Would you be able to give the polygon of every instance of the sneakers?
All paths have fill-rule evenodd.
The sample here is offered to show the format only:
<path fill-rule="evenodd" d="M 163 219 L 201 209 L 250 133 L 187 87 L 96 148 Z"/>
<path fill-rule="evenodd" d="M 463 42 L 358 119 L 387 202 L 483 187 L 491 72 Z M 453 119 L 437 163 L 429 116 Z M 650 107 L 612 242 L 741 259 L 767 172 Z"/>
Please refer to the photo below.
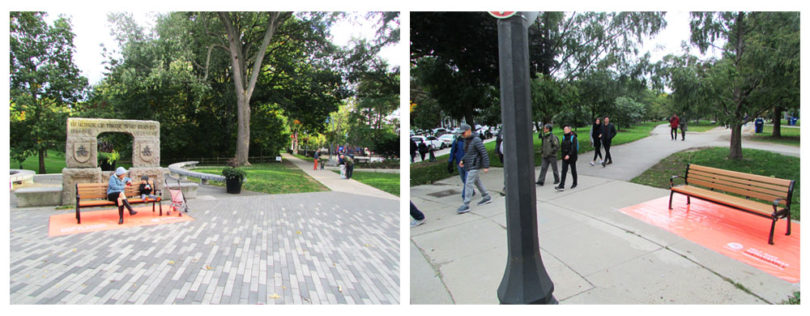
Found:
<path fill-rule="evenodd" d="M 457 214 L 462 214 L 466 213 L 470 211 L 469 206 L 465 205 L 463 205 L 457 209 Z"/>
<path fill-rule="evenodd" d="M 410 226 L 411 228 L 419 226 L 425 223 L 426 219 L 418 220 L 412 219 L 410 223 Z"/>
<path fill-rule="evenodd" d="M 545 185 L 544 184 L 543 182 L 536 182 L 536 185 L 541 186 Z"/>
<path fill-rule="evenodd" d="M 572 189 L 573 189 L 577 187 L 577 184 L 575 183 L 569 188 Z"/>
<path fill-rule="evenodd" d="M 601 163 L 601 164 L 604 169 L 606 167 L 606 163 L 604 162 Z"/>
<path fill-rule="evenodd" d="M 491 199 L 492 200 L 490 196 L 487 196 L 477 203 L 479 206 L 491 203 Z"/>
<path fill-rule="evenodd" d="M 564 187 L 562 186 L 555 186 L 554 189 L 560 192 L 564 191 Z"/>
<path fill-rule="evenodd" d="M 589 162 L 590 165 L 593 166 L 595 165 L 595 161 L 593 161 Z"/>

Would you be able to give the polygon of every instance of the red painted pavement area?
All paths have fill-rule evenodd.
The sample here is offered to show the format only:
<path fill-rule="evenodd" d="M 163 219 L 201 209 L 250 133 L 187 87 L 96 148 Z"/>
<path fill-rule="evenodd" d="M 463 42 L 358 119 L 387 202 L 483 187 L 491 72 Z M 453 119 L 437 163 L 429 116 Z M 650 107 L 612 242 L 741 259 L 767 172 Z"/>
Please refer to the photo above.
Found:
<path fill-rule="evenodd" d="M 777 221 L 774 233 L 774 245 L 767 244 L 771 223 L 770 219 L 754 215 L 694 198 L 691 199 L 691 205 L 686 205 L 686 197 L 676 193 L 673 199 L 672 210 L 668 209 L 669 196 L 664 197 L 621 209 L 620 212 L 650 224 L 660 227 L 705 247 L 752 266 L 791 283 L 798 283 L 800 279 L 800 224 L 792 222 L 791 235 L 785 236 L 787 219 Z"/>
<path fill-rule="evenodd" d="M 135 216 L 130 216 L 127 210 L 124 211 L 124 224 L 118 225 L 118 208 L 93 211 L 81 211 L 81 224 L 77 224 L 75 216 L 75 212 L 50 216 L 49 223 L 49 237 L 108 230 L 120 229 L 132 227 L 173 223 L 192 221 L 194 219 L 186 214 L 180 215 L 176 210 L 167 216 L 168 205 L 164 205 L 163 216 L 159 216 L 159 211 L 152 212 L 151 205 L 147 207 L 134 207 L 133 209 L 138 212 Z"/>

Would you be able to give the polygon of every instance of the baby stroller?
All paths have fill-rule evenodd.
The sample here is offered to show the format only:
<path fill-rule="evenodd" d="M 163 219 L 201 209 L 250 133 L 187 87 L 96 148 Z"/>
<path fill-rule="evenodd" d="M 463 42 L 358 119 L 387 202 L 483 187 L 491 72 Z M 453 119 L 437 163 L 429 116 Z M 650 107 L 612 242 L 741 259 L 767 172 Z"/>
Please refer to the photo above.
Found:
<path fill-rule="evenodd" d="M 181 208 L 186 214 L 188 211 L 188 206 L 185 198 L 182 192 L 180 183 L 180 179 L 176 179 L 172 178 L 172 181 L 177 181 L 177 186 L 173 187 L 168 184 L 168 180 L 170 178 L 167 174 L 164 178 L 165 187 L 170 193 L 171 197 L 170 202 L 171 200 L 170 208 L 167 212 L 167 215 L 170 214 L 171 210 L 174 210 L 178 212 L 178 216 L 182 216 L 182 212 L 180 212 Z"/>

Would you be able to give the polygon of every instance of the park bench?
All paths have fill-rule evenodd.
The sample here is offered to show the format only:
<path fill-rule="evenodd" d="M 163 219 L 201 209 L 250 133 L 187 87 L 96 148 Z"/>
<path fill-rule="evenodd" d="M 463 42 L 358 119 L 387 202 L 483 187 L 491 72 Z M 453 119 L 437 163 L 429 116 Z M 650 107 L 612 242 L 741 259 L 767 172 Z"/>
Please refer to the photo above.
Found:
<path fill-rule="evenodd" d="M 115 202 L 107 200 L 107 193 L 108 183 L 76 183 L 76 215 L 77 223 L 81 225 L 80 208 L 107 206 L 115 206 Z M 152 180 L 147 181 L 153 189 L 153 194 L 157 197 L 154 199 L 147 198 L 141 200 L 138 189 L 139 185 L 135 182 L 131 185 L 127 185 L 124 192 L 127 199 L 130 204 L 147 203 L 151 202 L 153 214 L 155 211 L 155 204 L 159 205 L 160 213 L 162 217 L 162 207 L 160 193 Z"/>
<path fill-rule="evenodd" d="M 787 235 L 791 235 L 791 223 L 790 208 L 795 181 L 726 170 L 692 164 L 688 164 L 683 179 L 684 185 L 673 185 L 673 179 L 682 177 L 676 175 L 670 178 L 670 192 L 669 209 L 672 209 L 672 196 L 676 192 L 687 196 L 687 204 L 691 203 L 691 196 L 714 203 L 723 205 L 755 215 L 772 219 L 769 237 L 769 244 L 773 244 L 773 237 L 775 225 L 779 218 L 787 218 Z"/>

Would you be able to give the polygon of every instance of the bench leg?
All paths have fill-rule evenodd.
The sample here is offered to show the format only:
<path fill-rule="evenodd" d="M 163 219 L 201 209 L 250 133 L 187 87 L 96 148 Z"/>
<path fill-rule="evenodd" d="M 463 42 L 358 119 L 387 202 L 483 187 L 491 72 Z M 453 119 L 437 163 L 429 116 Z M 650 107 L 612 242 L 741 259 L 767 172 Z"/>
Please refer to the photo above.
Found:
<path fill-rule="evenodd" d="M 671 191 L 670 193 L 669 204 L 669 208 L 671 211 L 672 207 L 672 200 L 674 192 L 675 191 Z"/>
<path fill-rule="evenodd" d="M 771 245 L 775 244 L 773 242 L 773 237 L 775 226 L 775 224 L 777 220 L 777 218 L 773 218 L 769 237 L 769 244 Z"/>
<path fill-rule="evenodd" d="M 687 195 L 687 205 L 690 205 L 691 203 L 691 197 Z"/>
<path fill-rule="evenodd" d="M 153 207 L 152 210 L 154 214 L 155 211 L 155 201 L 153 201 Z"/>
<path fill-rule="evenodd" d="M 787 220 L 787 230 L 786 235 L 790 235 L 791 233 L 791 216 L 789 211 L 788 209 Z"/>

